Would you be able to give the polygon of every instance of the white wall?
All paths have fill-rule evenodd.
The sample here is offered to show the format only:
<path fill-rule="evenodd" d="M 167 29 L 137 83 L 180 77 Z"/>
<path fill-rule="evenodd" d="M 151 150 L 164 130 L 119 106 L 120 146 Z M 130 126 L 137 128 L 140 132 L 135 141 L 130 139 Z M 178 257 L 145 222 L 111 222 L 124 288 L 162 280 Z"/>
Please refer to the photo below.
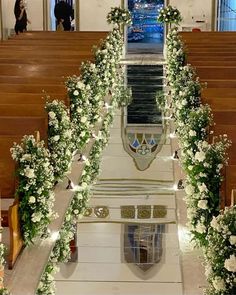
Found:
<path fill-rule="evenodd" d="M 108 25 L 106 21 L 106 17 L 111 8 L 111 7 L 120 6 L 121 4 L 121 0 L 79 0 L 79 22 L 80 30 L 83 31 L 109 31 L 111 27 Z"/>
<path fill-rule="evenodd" d="M 209 30 L 211 29 L 212 15 L 212 0 L 170 0 L 170 5 L 177 7 L 180 11 L 183 18 L 182 24 L 185 25 L 189 25 L 194 24 L 195 20 L 201 20 L 206 19 L 207 25 L 206 29 Z M 205 18 L 204 17 L 205 14 Z"/>
<path fill-rule="evenodd" d="M 30 30 L 43 30 L 43 0 L 28 0 L 27 3 L 27 16 L 28 18 L 31 22 L 31 24 L 28 24 L 27 29 Z M 9 31 L 14 29 L 15 23 L 14 8 L 15 0 L 2 0 L 2 7 L 3 27 L 4 31 Z"/>

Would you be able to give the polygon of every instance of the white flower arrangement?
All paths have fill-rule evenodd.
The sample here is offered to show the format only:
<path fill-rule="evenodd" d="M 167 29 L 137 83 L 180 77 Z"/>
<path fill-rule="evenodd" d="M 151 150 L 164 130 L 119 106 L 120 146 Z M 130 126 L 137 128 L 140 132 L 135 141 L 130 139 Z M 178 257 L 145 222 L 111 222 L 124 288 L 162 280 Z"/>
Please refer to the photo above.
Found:
<path fill-rule="evenodd" d="M 72 161 L 72 156 L 74 149 L 73 140 L 73 131 L 72 124 L 70 120 L 69 111 L 62 101 L 53 100 L 52 102 L 47 102 L 45 107 L 48 113 L 48 146 L 50 153 L 50 162 L 53 167 L 54 171 L 54 176 L 56 181 L 62 180 L 67 172 L 69 172 Z"/>
<path fill-rule="evenodd" d="M 54 181 L 53 168 L 50 162 L 50 155 L 48 150 L 44 146 L 44 141 L 37 142 L 33 136 L 24 136 L 20 145 L 15 144 L 11 149 L 12 156 L 18 165 L 16 172 L 19 180 L 19 184 L 16 192 L 20 202 L 20 207 L 19 211 L 20 213 L 21 227 L 25 244 L 27 245 L 33 242 L 33 239 L 44 234 L 50 222 L 55 216 L 53 210 L 54 196 L 53 189 Z"/>
<path fill-rule="evenodd" d="M 205 250 L 206 265 L 209 270 L 211 270 L 207 272 L 207 279 L 209 283 L 209 288 L 205 292 L 206 295 L 210 295 L 214 294 L 219 295 L 223 295 L 234 294 L 236 290 L 236 284 L 235 280 L 236 270 L 236 255 L 235 257 L 236 249 L 235 239 L 236 235 L 236 206 L 230 208 L 226 208 L 221 214 L 216 217 L 214 217 L 211 223 L 211 227 L 209 228 L 207 238 L 209 242 L 208 246 Z"/>
<path fill-rule="evenodd" d="M 70 110 L 72 125 L 74 129 L 73 135 L 74 149 L 82 150 L 83 148 L 89 140 L 91 135 L 92 124 L 91 122 L 94 115 L 93 109 L 93 105 L 91 105 L 91 98 L 92 94 L 91 92 L 91 88 L 86 85 L 81 81 L 79 77 L 73 76 L 69 77 L 66 83 L 70 100 Z"/>
<path fill-rule="evenodd" d="M 167 6 L 162 8 L 159 12 L 158 18 L 157 21 L 162 23 L 173 24 L 171 23 L 179 24 L 182 20 L 181 14 L 180 13 L 178 9 L 169 5 Z"/>
<path fill-rule="evenodd" d="M 118 65 L 122 50 L 123 42 L 123 36 L 117 29 L 113 29 L 112 33 L 108 35 L 106 42 L 102 45 L 108 47 L 110 57 L 112 50 L 115 57 L 111 60 L 104 58 L 105 63 L 110 63 L 107 68 L 114 68 L 113 77 L 114 81 L 108 85 L 113 89 L 106 88 L 108 84 L 104 83 L 98 74 L 98 70 L 96 64 L 88 62 L 83 65 L 81 71 L 81 77 L 70 77 L 67 82 L 67 86 L 71 102 L 71 117 L 75 124 L 80 128 L 85 128 L 84 130 L 78 129 L 78 137 L 80 140 L 86 138 L 86 131 L 88 126 L 82 125 L 88 122 L 92 126 L 98 119 L 93 117 L 97 114 L 101 117 L 101 100 L 108 90 L 111 91 L 111 105 L 108 109 L 99 132 L 95 138 L 95 142 L 91 150 L 88 158 L 85 162 L 85 166 L 79 184 L 79 189 L 75 194 L 72 200 L 71 204 L 66 213 L 63 225 L 50 257 L 49 262 L 42 277 L 37 291 L 37 295 L 51 294 L 55 294 L 55 284 L 53 280 L 53 275 L 57 269 L 58 262 L 66 262 L 70 257 L 70 241 L 74 238 L 75 228 L 75 224 L 82 216 L 87 206 L 88 201 L 90 197 L 90 186 L 95 182 L 99 172 L 99 166 L 102 151 L 108 142 L 110 126 L 113 120 L 115 108 L 118 103 L 122 101 L 122 92 L 119 87 L 121 87 L 120 82 L 124 80 L 119 76 L 122 74 Z M 30 196 L 30 202 L 36 201 Z M 49 114 L 55 119 L 55 114 Z M 87 142 L 85 140 L 82 146 Z M 94 98 L 99 97 L 99 99 Z"/>
<path fill-rule="evenodd" d="M 196 76 L 194 69 L 189 65 L 184 65 L 180 62 L 172 58 L 183 46 L 176 29 L 170 31 L 167 41 L 168 51 L 167 58 L 167 74 L 168 84 L 170 88 L 171 103 L 174 108 L 174 116 L 177 129 L 177 133 L 181 149 L 181 164 L 186 174 L 186 185 L 185 187 L 187 208 L 188 224 L 194 240 L 198 246 L 203 246 L 206 258 L 206 269 L 205 273 L 208 279 L 210 285 L 204 294 L 209 295 L 228 295 L 236 293 L 235 284 L 235 265 L 236 261 L 235 252 L 236 235 L 235 228 L 235 209 L 226 209 L 224 214 L 219 215 L 219 204 L 220 200 L 219 193 L 220 184 L 222 180 L 221 170 L 224 164 L 227 163 L 227 149 L 230 144 L 226 136 L 221 136 L 212 144 L 208 142 L 208 127 L 213 123 L 212 114 L 209 106 L 203 106 L 200 99 L 202 86 Z M 164 107 L 168 106 L 165 102 Z"/>
<path fill-rule="evenodd" d="M 122 7 L 113 7 L 109 13 L 108 13 L 107 17 L 107 21 L 110 25 L 111 23 L 116 24 L 122 24 L 127 25 L 132 24 L 132 20 L 131 13 L 130 14 L 129 10 L 121 8 Z"/>

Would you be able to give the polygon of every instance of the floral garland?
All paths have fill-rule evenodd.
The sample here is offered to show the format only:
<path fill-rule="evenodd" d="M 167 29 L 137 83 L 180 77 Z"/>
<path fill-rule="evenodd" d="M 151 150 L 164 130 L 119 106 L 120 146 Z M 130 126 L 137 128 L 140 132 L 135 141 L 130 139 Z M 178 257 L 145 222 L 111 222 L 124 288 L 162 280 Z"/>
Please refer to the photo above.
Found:
<path fill-rule="evenodd" d="M 72 160 L 72 153 L 74 149 L 72 138 L 73 134 L 72 130 L 72 124 L 70 120 L 69 113 L 66 107 L 63 102 L 56 100 L 51 101 L 53 102 L 47 102 L 45 107 L 48 113 L 48 146 L 50 153 L 50 160 L 54 170 L 54 176 L 56 181 L 62 180 L 70 168 Z"/>
<path fill-rule="evenodd" d="M 178 9 L 169 5 L 159 10 L 159 14 L 157 20 L 159 22 L 169 24 L 176 23 L 174 24 L 179 24 L 182 20 L 181 14 L 180 13 Z"/>
<path fill-rule="evenodd" d="M 206 246 L 208 242 L 206 238 L 207 234 L 207 229 L 213 216 L 219 215 L 219 189 L 222 179 L 220 171 L 227 160 L 227 156 L 226 151 L 229 146 L 229 142 L 226 137 L 221 137 L 217 143 L 210 144 L 206 141 L 209 135 L 208 132 L 209 127 L 212 123 L 212 115 L 210 107 L 201 105 L 201 92 L 202 86 L 199 82 L 195 72 L 190 65 L 184 66 L 184 58 L 174 60 L 173 55 L 176 51 L 176 47 L 180 53 L 184 57 L 183 44 L 178 35 L 176 27 L 169 32 L 167 40 L 168 55 L 167 64 L 167 75 L 172 101 L 172 105 L 175 110 L 174 116 L 181 150 L 181 164 L 186 173 L 186 199 L 190 230 L 193 235 L 195 242 L 199 245 Z"/>
<path fill-rule="evenodd" d="M 209 283 L 209 288 L 205 292 L 206 295 L 225 295 L 236 294 L 236 226 L 236 206 L 231 208 L 227 208 L 223 211 L 217 217 L 213 217 L 207 238 L 210 245 L 205 249 L 206 267 L 206 273 L 207 279 Z"/>
<path fill-rule="evenodd" d="M 0 243 L 0 264 L 1 270 L 4 270 L 5 261 L 5 257 L 4 257 L 6 253 L 6 246 L 2 243 Z M 0 295 L 10 295 L 10 293 L 7 288 L 6 288 L 2 286 L 1 288 L 0 286 Z M 1 282 L 1 285 L 3 285 L 3 277 L 0 278 Z"/>
<path fill-rule="evenodd" d="M 44 234 L 50 222 L 55 216 L 52 209 L 54 201 L 53 187 L 54 183 L 53 168 L 50 162 L 50 155 L 48 150 L 44 146 L 44 141 L 37 142 L 33 136 L 24 136 L 20 145 L 15 144 L 11 149 L 11 153 L 14 160 L 17 162 L 18 166 L 16 171 L 19 181 L 19 185 L 16 192 L 20 201 L 19 214 L 20 212 L 21 227 L 25 244 L 27 245 L 32 243 L 33 239 Z"/>
<path fill-rule="evenodd" d="M 110 25 L 111 23 L 115 24 L 123 24 L 127 25 L 132 24 L 132 20 L 131 13 L 127 10 L 120 7 L 113 7 L 109 13 L 108 13 L 107 17 L 107 21 Z"/>
<path fill-rule="evenodd" d="M 227 209 L 219 215 L 219 194 L 220 184 L 222 180 L 221 170 L 223 166 L 227 161 L 227 155 L 226 151 L 230 144 L 226 135 L 218 137 L 212 144 L 208 143 L 209 134 L 208 130 L 213 121 L 212 111 L 208 105 L 202 105 L 200 100 L 202 86 L 199 82 L 194 70 L 190 65 L 183 66 L 183 59 L 177 59 L 175 65 L 172 57 L 172 53 L 178 51 L 183 45 L 175 28 L 169 34 L 168 42 L 167 46 L 169 51 L 167 56 L 169 57 L 170 61 L 167 66 L 168 84 L 170 88 L 171 100 L 171 104 L 175 111 L 174 115 L 181 152 L 181 164 L 186 174 L 186 186 L 185 186 L 187 209 L 187 214 L 189 221 L 189 227 L 195 241 L 198 246 L 203 246 L 206 264 L 206 274 L 210 286 L 205 292 L 206 295 L 229 295 L 235 292 L 235 278 L 236 266 L 235 247 L 236 241 L 235 208 Z M 167 109 L 168 104 L 166 102 L 161 105 Z"/>
<path fill-rule="evenodd" d="M 91 129 L 92 125 L 91 121 L 95 122 L 97 119 L 97 114 L 93 111 L 95 108 L 98 113 L 97 106 L 97 102 L 99 99 L 98 95 L 94 100 L 92 105 L 91 96 L 91 88 L 87 86 L 81 81 L 79 77 L 73 76 L 68 78 L 66 84 L 70 100 L 70 111 L 72 124 L 74 128 L 74 135 L 73 140 L 75 149 L 82 150 L 88 141 L 91 135 Z"/>
<path fill-rule="evenodd" d="M 105 68 L 111 68 L 116 67 L 112 71 L 112 75 L 109 79 L 115 78 L 108 86 L 98 74 L 98 65 L 88 62 L 82 65 L 80 78 L 74 77 L 68 78 L 67 85 L 71 101 L 71 117 L 77 117 L 77 110 L 81 113 L 80 108 L 86 109 L 90 109 L 90 113 L 86 113 L 93 128 L 95 122 L 101 120 L 101 101 L 108 90 L 112 96 L 111 105 L 107 110 L 101 129 L 95 137 L 95 141 L 89 155 L 88 159 L 85 160 L 85 164 L 79 184 L 79 189 L 75 194 L 72 200 L 71 204 L 66 213 L 64 222 L 57 241 L 51 255 L 48 263 L 37 290 L 37 295 L 50 294 L 55 294 L 55 284 L 53 280 L 53 275 L 58 271 L 58 262 L 66 262 L 70 257 L 70 250 L 69 243 L 74 237 L 75 229 L 75 225 L 78 220 L 83 214 L 87 207 L 87 204 L 90 197 L 90 187 L 96 180 L 99 171 L 99 167 L 102 151 L 108 142 L 109 134 L 109 129 L 114 117 L 114 111 L 118 104 L 122 105 L 122 97 L 121 84 L 123 80 L 120 76 L 122 72 L 118 66 L 123 46 L 122 35 L 119 30 L 113 29 L 103 44 L 104 48 L 102 50 L 108 48 L 109 56 L 113 51 L 113 59 L 103 58 L 104 63 L 111 63 Z M 79 117 L 75 123 L 81 124 L 81 117 Z M 98 118 L 94 119 L 94 114 L 99 114 Z M 95 96 L 99 96 L 99 100 L 94 100 Z M 91 93 L 90 97 L 85 93 Z"/>
<path fill-rule="evenodd" d="M 71 204 L 66 213 L 64 222 L 57 241 L 50 257 L 48 264 L 42 277 L 36 293 L 38 295 L 43 295 L 48 294 L 52 295 L 55 294 L 55 283 L 53 279 L 53 275 L 58 271 L 58 262 L 67 262 L 70 258 L 70 241 L 73 240 L 76 228 L 75 226 L 79 218 L 83 216 L 84 211 L 86 210 L 87 206 L 90 196 L 90 187 L 92 183 L 94 183 L 99 172 L 99 165 L 102 151 L 107 143 L 109 134 L 108 130 L 112 122 L 113 116 L 113 110 L 107 114 L 100 132 L 96 139 L 91 151 L 90 150 L 89 158 L 85 161 L 85 165 L 79 185 L 80 186 L 80 190 L 76 192 L 71 203 Z"/>

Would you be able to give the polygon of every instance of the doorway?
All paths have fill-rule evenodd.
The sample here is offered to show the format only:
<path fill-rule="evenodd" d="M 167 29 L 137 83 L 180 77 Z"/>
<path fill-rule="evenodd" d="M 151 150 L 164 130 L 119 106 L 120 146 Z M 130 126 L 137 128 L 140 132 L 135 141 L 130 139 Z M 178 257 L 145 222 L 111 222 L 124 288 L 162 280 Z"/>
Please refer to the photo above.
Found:
<path fill-rule="evenodd" d="M 217 15 L 217 30 L 220 31 L 236 31 L 236 1 L 234 0 L 218 0 Z"/>
<path fill-rule="evenodd" d="M 165 0 L 128 0 L 128 8 L 131 13 L 132 17 L 132 25 L 129 26 L 127 30 L 127 54 L 154 54 L 163 52 L 164 36 L 164 27 L 162 23 L 158 23 L 157 19 L 159 11 L 164 5 Z"/>
<path fill-rule="evenodd" d="M 50 0 L 50 30 L 55 31 L 57 26 L 56 19 L 54 13 L 54 8 L 57 3 L 61 1 L 62 0 Z M 74 13 L 74 18 L 71 23 L 72 31 L 76 30 L 75 18 L 76 6 L 76 0 L 65 0 L 65 2 L 69 4 L 73 9 Z"/>

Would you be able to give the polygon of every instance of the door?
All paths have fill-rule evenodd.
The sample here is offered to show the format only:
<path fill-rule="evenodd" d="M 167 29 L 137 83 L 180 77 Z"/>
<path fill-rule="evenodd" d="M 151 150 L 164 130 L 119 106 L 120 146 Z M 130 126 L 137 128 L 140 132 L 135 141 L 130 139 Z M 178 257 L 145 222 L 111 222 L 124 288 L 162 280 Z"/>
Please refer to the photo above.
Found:
<path fill-rule="evenodd" d="M 164 5 L 165 1 L 163 0 L 128 0 L 127 6 L 132 15 L 132 25 L 129 26 L 127 30 L 127 50 L 128 54 L 154 54 L 163 52 L 164 34 L 164 28 L 163 24 L 157 22 L 158 12 Z"/>

